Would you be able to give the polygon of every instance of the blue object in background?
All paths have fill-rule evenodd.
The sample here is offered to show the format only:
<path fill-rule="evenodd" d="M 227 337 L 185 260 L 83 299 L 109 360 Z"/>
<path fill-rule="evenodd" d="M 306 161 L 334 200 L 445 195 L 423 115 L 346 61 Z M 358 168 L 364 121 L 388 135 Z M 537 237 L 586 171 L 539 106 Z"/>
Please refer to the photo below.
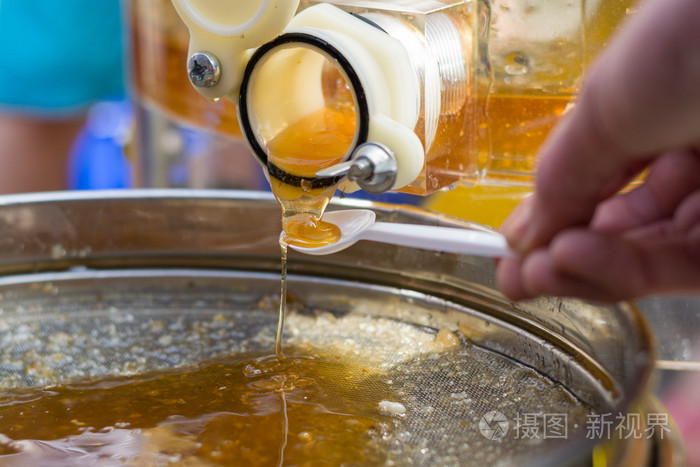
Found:
<path fill-rule="evenodd" d="M 130 134 L 133 120 L 132 107 L 128 101 L 104 101 L 96 104 L 91 108 L 85 125 L 77 137 L 70 155 L 69 172 L 69 188 L 78 190 L 127 188 L 131 187 L 133 178 L 130 164 L 124 153 L 124 145 Z"/>
<path fill-rule="evenodd" d="M 0 75 L 0 107 L 3 111 L 31 115 L 60 117 L 80 114 L 88 109 L 95 101 L 106 98 L 120 98 L 125 95 L 124 56 L 124 33 L 120 0 L 0 0 L 0 49 L 3 55 L 3 71 Z"/>
<path fill-rule="evenodd" d="M 177 126 L 177 132 L 182 142 L 182 154 L 177 163 L 174 163 L 168 167 L 167 179 L 170 185 L 174 187 L 188 187 L 192 179 L 191 166 L 192 160 L 198 157 L 202 157 L 210 152 L 211 144 L 211 135 L 203 131 L 184 126 Z"/>

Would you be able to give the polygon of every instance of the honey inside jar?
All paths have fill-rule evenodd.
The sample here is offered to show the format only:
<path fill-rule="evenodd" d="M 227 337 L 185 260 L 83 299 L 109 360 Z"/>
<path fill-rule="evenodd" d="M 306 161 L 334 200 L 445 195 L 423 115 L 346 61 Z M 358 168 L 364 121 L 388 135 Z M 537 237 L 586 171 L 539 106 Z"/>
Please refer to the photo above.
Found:
<path fill-rule="evenodd" d="M 259 65 L 255 80 L 251 81 L 251 93 L 259 97 L 251 109 L 252 123 L 266 151 L 269 177 L 272 191 L 282 207 L 283 240 L 289 244 L 310 247 L 332 244 L 340 238 L 340 228 L 320 219 L 336 189 L 335 181 L 316 177 L 317 171 L 341 163 L 350 152 L 356 136 L 356 111 L 354 97 L 343 71 L 325 54 L 312 48 L 291 47 L 277 52 Z M 268 97 L 277 69 L 283 66 L 298 66 L 304 67 L 303 79 L 288 85 L 289 92 L 276 95 L 273 103 Z"/>
<path fill-rule="evenodd" d="M 287 173 L 313 180 L 316 172 L 341 162 L 352 142 L 354 136 L 355 118 L 354 112 L 335 108 L 324 108 L 293 124 L 283 131 L 268 144 L 268 162 Z M 335 185 L 323 188 L 315 188 L 305 179 L 297 187 L 277 178 L 271 177 L 270 182 L 272 191 L 282 207 L 283 236 L 286 243 L 304 247 L 316 247 L 334 243 L 340 238 L 340 231 L 338 227 L 321 219 L 327 205 L 335 192 Z"/>

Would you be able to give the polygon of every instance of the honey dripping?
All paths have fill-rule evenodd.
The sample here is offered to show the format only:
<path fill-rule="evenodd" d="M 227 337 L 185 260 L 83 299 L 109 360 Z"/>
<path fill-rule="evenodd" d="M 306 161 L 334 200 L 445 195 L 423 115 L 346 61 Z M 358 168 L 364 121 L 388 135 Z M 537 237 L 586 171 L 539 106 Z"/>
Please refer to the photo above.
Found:
<path fill-rule="evenodd" d="M 284 359 L 282 344 L 284 329 L 287 304 L 287 257 L 288 247 L 282 235 L 279 240 L 281 252 L 281 284 L 280 299 L 278 323 L 275 344 L 275 354 L 278 360 Z"/>
<path fill-rule="evenodd" d="M 355 131 L 355 115 L 351 97 L 343 79 L 336 73 L 330 72 L 324 80 L 324 89 L 329 98 L 324 107 L 291 124 L 267 143 L 268 163 L 286 174 L 303 178 L 298 185 L 270 176 L 271 190 L 280 204 L 282 213 L 282 232 L 280 239 L 282 271 L 279 318 L 276 342 L 276 356 L 283 359 L 282 340 L 286 311 L 287 273 L 287 244 L 305 247 L 317 247 L 335 243 L 342 234 L 337 226 L 321 219 L 324 212 L 336 189 L 335 185 L 318 188 L 311 183 L 318 171 L 341 162 L 353 142 Z"/>

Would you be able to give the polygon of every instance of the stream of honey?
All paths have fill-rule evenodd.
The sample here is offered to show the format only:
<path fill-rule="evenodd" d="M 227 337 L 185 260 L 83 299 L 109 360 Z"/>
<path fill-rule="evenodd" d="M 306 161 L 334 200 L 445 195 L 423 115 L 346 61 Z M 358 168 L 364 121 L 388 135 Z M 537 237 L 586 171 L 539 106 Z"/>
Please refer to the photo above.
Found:
<path fill-rule="evenodd" d="M 271 173 L 282 171 L 290 177 L 281 179 L 270 176 L 271 190 L 281 206 L 282 214 L 282 232 L 280 236 L 281 262 L 281 284 L 279 317 L 275 350 L 278 358 L 283 358 L 282 347 L 287 298 L 287 248 L 289 244 L 305 247 L 316 247 L 334 243 L 340 239 L 341 232 L 338 226 L 322 220 L 322 216 L 336 189 L 335 185 L 317 188 L 311 184 L 318 171 L 341 162 L 351 146 L 355 132 L 355 116 L 354 107 L 347 95 L 349 91 L 342 77 L 334 70 L 329 70 L 324 76 L 324 88 L 330 96 L 326 106 L 292 123 L 267 143 L 268 157 L 268 169 L 274 166 L 277 170 L 270 170 Z M 287 183 L 292 177 L 302 177 L 300 184 Z"/>
<path fill-rule="evenodd" d="M 350 110 L 344 111 L 340 108 L 326 107 L 289 126 L 273 139 L 268 145 L 268 165 L 273 165 L 290 175 L 312 179 L 318 170 L 341 162 L 351 143 L 354 133 L 354 113 Z M 279 317 L 275 349 L 278 358 L 283 358 L 282 344 L 287 300 L 287 244 L 309 247 L 316 247 L 334 243 L 340 238 L 341 232 L 337 226 L 321 219 L 326 207 L 335 191 L 335 185 L 325 188 L 314 188 L 303 182 L 298 186 L 289 184 L 284 181 L 270 176 L 271 189 L 282 209 L 282 232 L 280 236 L 281 262 L 281 284 Z"/>

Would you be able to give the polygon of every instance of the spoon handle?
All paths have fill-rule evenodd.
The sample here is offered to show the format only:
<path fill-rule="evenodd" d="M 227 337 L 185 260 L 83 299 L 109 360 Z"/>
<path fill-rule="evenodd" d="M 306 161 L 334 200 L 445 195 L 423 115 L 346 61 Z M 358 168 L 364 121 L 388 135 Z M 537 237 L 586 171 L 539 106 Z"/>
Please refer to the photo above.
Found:
<path fill-rule="evenodd" d="M 377 222 L 360 234 L 363 239 L 423 249 L 478 256 L 497 257 L 511 257 L 515 254 L 510 250 L 504 237 L 498 233 L 484 232 L 465 229 L 409 224 Z"/>

